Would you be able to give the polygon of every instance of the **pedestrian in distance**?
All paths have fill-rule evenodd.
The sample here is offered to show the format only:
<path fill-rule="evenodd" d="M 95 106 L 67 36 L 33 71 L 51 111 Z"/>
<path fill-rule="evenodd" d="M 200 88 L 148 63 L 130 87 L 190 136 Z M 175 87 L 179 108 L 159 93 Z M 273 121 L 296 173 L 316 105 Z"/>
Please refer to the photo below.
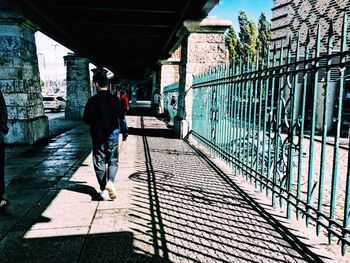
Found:
<path fill-rule="evenodd" d="M 115 94 L 114 95 L 115 99 L 119 101 L 121 103 L 122 111 L 123 124 L 125 129 L 125 135 L 128 135 L 128 128 L 126 118 L 126 113 L 128 109 L 128 98 L 123 91 L 124 90 L 116 90 Z M 127 105 L 125 101 L 125 99 L 127 101 Z M 124 97 L 121 96 L 125 95 L 124 96 Z M 126 108 L 125 106 L 126 104 Z"/>
<path fill-rule="evenodd" d="M 121 104 L 109 91 L 109 82 L 107 76 L 107 71 L 103 68 L 96 68 L 91 71 L 93 71 L 93 82 L 97 90 L 97 94 L 90 98 L 87 102 L 84 112 L 84 122 L 90 126 L 90 130 L 93 148 L 93 165 L 100 188 L 99 196 L 101 200 L 112 199 L 116 199 L 116 193 L 114 183 L 118 171 L 119 155 L 119 136 L 121 132 L 123 141 L 127 140 L 127 134 L 125 124 L 123 117 Z"/>
<path fill-rule="evenodd" d="M 174 109 L 176 109 L 177 105 L 177 103 L 176 98 L 173 94 L 170 102 L 171 107 Z"/>
<path fill-rule="evenodd" d="M 124 117 L 129 109 L 129 99 L 125 90 L 121 90 L 120 93 L 120 98 L 122 106 L 122 110 L 124 115 Z"/>
<path fill-rule="evenodd" d="M 170 119 L 169 121 L 174 121 L 174 118 L 177 112 L 177 101 L 175 95 L 172 95 L 170 103 L 169 115 Z"/>
<path fill-rule="evenodd" d="M 128 128 L 126 118 L 126 113 L 128 112 L 129 108 L 129 99 L 125 91 L 126 90 L 120 90 L 119 93 L 119 98 L 121 103 L 122 109 L 123 121 L 125 129 L 126 134 L 128 134 Z"/>
<path fill-rule="evenodd" d="M 8 200 L 7 200 L 3 198 L 5 191 L 5 148 L 4 137 L 8 132 L 9 130 L 7 124 L 8 119 L 8 115 L 6 106 L 4 98 L 2 93 L 0 89 L 0 210 L 4 209 L 9 203 Z"/>

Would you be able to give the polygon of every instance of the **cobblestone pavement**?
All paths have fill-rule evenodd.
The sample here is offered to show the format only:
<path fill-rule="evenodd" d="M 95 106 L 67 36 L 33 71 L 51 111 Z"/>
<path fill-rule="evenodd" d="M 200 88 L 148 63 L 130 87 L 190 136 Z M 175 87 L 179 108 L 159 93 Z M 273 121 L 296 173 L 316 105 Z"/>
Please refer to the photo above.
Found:
<path fill-rule="evenodd" d="M 220 177 L 215 169 L 188 145 L 180 140 L 166 139 L 150 136 L 144 139 L 146 156 L 147 170 L 132 176 L 131 179 L 140 182 L 150 192 L 144 192 L 142 199 L 150 198 L 151 206 L 155 208 L 150 214 L 158 224 L 153 226 L 152 232 L 157 234 L 164 240 L 159 245 L 168 260 L 172 262 L 307 262 L 267 221 L 263 219 L 255 209 L 249 204 L 247 200 L 226 182 L 224 178 Z M 144 128 L 148 130 L 157 129 L 159 124 L 148 118 L 144 118 Z"/>
<path fill-rule="evenodd" d="M 47 142 L 7 159 L 6 168 L 7 196 L 11 203 L 7 210 L 0 213 L 0 262 L 199 262 L 320 262 L 328 258 L 319 258 L 307 249 L 286 241 L 284 230 L 271 223 L 250 201 L 241 190 L 220 173 L 214 165 L 204 158 L 184 141 L 174 138 L 171 130 L 167 129 L 164 123 L 151 116 L 128 116 L 130 135 L 127 142 L 120 142 L 120 167 L 115 185 L 118 194 L 116 201 L 96 201 L 98 186 L 93 170 L 88 129 L 84 124 L 53 138 Z"/>

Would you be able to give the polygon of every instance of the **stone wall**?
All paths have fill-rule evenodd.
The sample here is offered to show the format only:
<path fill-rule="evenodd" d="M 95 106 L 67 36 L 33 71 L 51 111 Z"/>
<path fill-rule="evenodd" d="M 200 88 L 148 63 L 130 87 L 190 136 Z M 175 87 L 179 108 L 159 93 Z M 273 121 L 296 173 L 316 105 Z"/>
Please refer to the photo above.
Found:
<path fill-rule="evenodd" d="M 317 25 L 320 24 L 321 36 L 321 56 L 324 55 L 327 49 L 327 42 L 330 22 L 333 21 L 334 38 L 333 43 L 333 52 L 340 51 L 340 39 L 342 31 L 343 17 L 344 13 L 346 13 L 349 21 L 350 15 L 350 0 L 274 0 L 272 24 L 272 41 L 278 48 L 282 40 L 285 47 L 288 42 L 288 38 L 292 36 L 292 49 L 294 52 L 296 45 L 296 37 L 299 32 L 301 42 L 300 53 L 302 57 L 305 50 L 305 41 L 307 37 L 308 30 L 310 30 L 310 55 L 314 54 L 317 30 Z M 338 78 L 338 70 L 331 70 L 331 82 L 329 85 L 329 110 L 327 118 L 328 131 L 331 131 L 334 127 L 333 117 L 336 109 L 335 107 L 338 96 L 339 84 L 334 80 Z M 323 80 L 325 77 L 325 70 L 319 72 L 319 78 L 317 98 L 316 123 L 316 129 L 321 132 L 323 124 L 324 104 Z M 348 46 L 350 46 L 350 27 L 347 28 L 347 36 Z M 296 110 L 300 113 L 300 98 L 297 98 L 297 103 Z M 312 94 L 312 87 L 311 85 L 307 87 L 309 94 Z M 310 104 L 306 104 L 307 112 L 312 110 Z M 321 60 L 320 65 L 324 64 L 326 60 Z"/>
<path fill-rule="evenodd" d="M 164 87 L 165 87 L 179 81 L 179 62 L 174 62 L 172 63 L 162 64 L 161 69 L 161 79 L 160 83 L 161 91 L 163 91 Z"/>
<path fill-rule="evenodd" d="M 23 20 L 19 15 L 12 13 L 9 15 L 2 12 L 0 16 L 0 88 L 4 95 L 9 117 L 9 133 L 5 138 L 6 143 L 13 144 L 31 144 L 40 139 L 48 136 L 48 121 L 44 113 L 42 98 L 35 40 L 34 35 L 35 30 L 28 22 Z"/>

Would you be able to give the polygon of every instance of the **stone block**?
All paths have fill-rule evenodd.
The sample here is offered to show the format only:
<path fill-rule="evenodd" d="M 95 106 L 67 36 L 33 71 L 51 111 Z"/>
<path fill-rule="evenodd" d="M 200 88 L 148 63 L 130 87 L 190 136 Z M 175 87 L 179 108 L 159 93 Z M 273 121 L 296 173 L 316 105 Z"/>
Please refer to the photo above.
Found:
<path fill-rule="evenodd" d="M 21 31 L 19 27 L 16 25 L 5 24 L 1 24 L 0 27 L 1 36 L 6 37 L 19 37 L 21 35 Z"/>
<path fill-rule="evenodd" d="M 80 100 L 79 102 L 78 97 L 71 97 L 70 100 L 67 101 L 67 107 L 75 107 L 80 105 Z"/>
<path fill-rule="evenodd" d="M 23 120 L 28 119 L 28 108 L 26 107 L 21 107 L 17 106 L 17 117 L 19 120 Z"/>
<path fill-rule="evenodd" d="M 4 52 L 0 52 L 0 65 L 3 67 L 13 67 L 14 63 L 13 58 L 9 56 L 5 53 Z"/>
<path fill-rule="evenodd" d="M 44 115 L 44 113 L 43 104 L 37 104 L 27 108 L 28 114 L 28 118 L 31 119 L 36 118 L 36 117 Z"/>
<path fill-rule="evenodd" d="M 22 72 L 21 68 L 8 67 L 0 66 L 0 79 L 3 80 L 12 80 L 21 79 L 22 77 Z M 1 61 L 0 64 L 1 66 Z"/>
<path fill-rule="evenodd" d="M 15 91 L 15 84 L 13 80 L 0 80 L 0 89 L 2 92 L 3 93 L 11 93 Z"/>
<path fill-rule="evenodd" d="M 68 119 L 82 119 L 83 117 L 84 107 L 82 106 L 67 106 L 65 110 L 65 118 Z"/>
<path fill-rule="evenodd" d="M 9 134 L 5 136 L 5 142 L 9 144 L 32 144 L 38 140 L 47 137 L 49 133 L 48 128 L 48 120 L 47 116 L 41 116 L 33 119 L 29 119 L 21 120 L 20 119 L 14 120 L 10 120 L 8 124 L 9 128 Z"/>
<path fill-rule="evenodd" d="M 13 60 L 13 67 L 17 68 L 22 67 L 23 61 L 18 57 L 14 57 Z"/>
<path fill-rule="evenodd" d="M 41 92 L 40 83 L 40 82 L 33 79 L 34 80 L 24 80 L 24 88 L 27 93 L 39 93 Z"/>
<path fill-rule="evenodd" d="M 16 37 L 11 37 L 0 35 L 0 45 L 1 49 L 0 50 L 5 54 L 10 57 L 18 56 L 20 49 L 20 38 Z"/>
<path fill-rule="evenodd" d="M 213 34 L 207 33 L 194 33 L 190 35 L 188 39 L 188 42 L 203 43 L 222 43 L 224 40 L 224 35 L 220 33 L 211 33 Z"/>
<path fill-rule="evenodd" d="M 14 83 L 14 90 L 12 91 L 17 92 L 25 92 L 25 90 L 24 81 L 22 80 L 15 80 L 13 81 Z"/>
<path fill-rule="evenodd" d="M 222 34 L 207 34 L 206 38 L 206 42 L 211 43 L 219 43 L 219 44 L 224 42 L 224 35 Z"/>
<path fill-rule="evenodd" d="M 13 106 L 13 107 L 17 106 L 17 95 L 16 93 L 13 93 L 9 94 L 4 94 L 4 96 L 5 102 L 7 106 Z"/>
<path fill-rule="evenodd" d="M 33 50 L 35 55 L 36 55 L 36 48 L 34 31 L 30 29 L 26 28 L 26 29 L 22 31 L 22 38 L 29 46 L 33 54 Z"/>
<path fill-rule="evenodd" d="M 8 116 L 9 120 L 14 119 L 18 119 L 17 112 L 17 108 L 15 107 L 7 106 Z"/>
<path fill-rule="evenodd" d="M 32 102 L 33 101 L 37 103 L 42 97 L 40 93 L 28 93 L 27 95 L 28 101 Z"/>

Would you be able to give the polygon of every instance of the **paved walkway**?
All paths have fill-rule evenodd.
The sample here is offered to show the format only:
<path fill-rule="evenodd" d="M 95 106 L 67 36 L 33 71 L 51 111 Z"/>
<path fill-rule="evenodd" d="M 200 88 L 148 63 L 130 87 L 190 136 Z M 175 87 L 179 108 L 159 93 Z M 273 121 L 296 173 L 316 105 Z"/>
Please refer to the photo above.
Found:
<path fill-rule="evenodd" d="M 88 128 L 83 124 L 17 156 L 8 160 L 6 168 L 7 196 L 11 201 L 11 205 L 4 213 L 0 214 L 0 262 L 199 262 L 320 262 L 324 258 L 318 258 L 306 249 L 287 241 L 284 231 L 277 227 L 250 202 L 251 200 L 212 163 L 202 156 L 184 141 L 173 138 L 172 132 L 160 121 L 153 117 L 128 116 L 128 123 L 131 128 L 128 141 L 120 144 L 120 168 L 115 185 L 118 193 L 116 201 L 95 201 L 97 185 L 97 181 L 94 175 L 91 157 L 91 149 Z"/>

